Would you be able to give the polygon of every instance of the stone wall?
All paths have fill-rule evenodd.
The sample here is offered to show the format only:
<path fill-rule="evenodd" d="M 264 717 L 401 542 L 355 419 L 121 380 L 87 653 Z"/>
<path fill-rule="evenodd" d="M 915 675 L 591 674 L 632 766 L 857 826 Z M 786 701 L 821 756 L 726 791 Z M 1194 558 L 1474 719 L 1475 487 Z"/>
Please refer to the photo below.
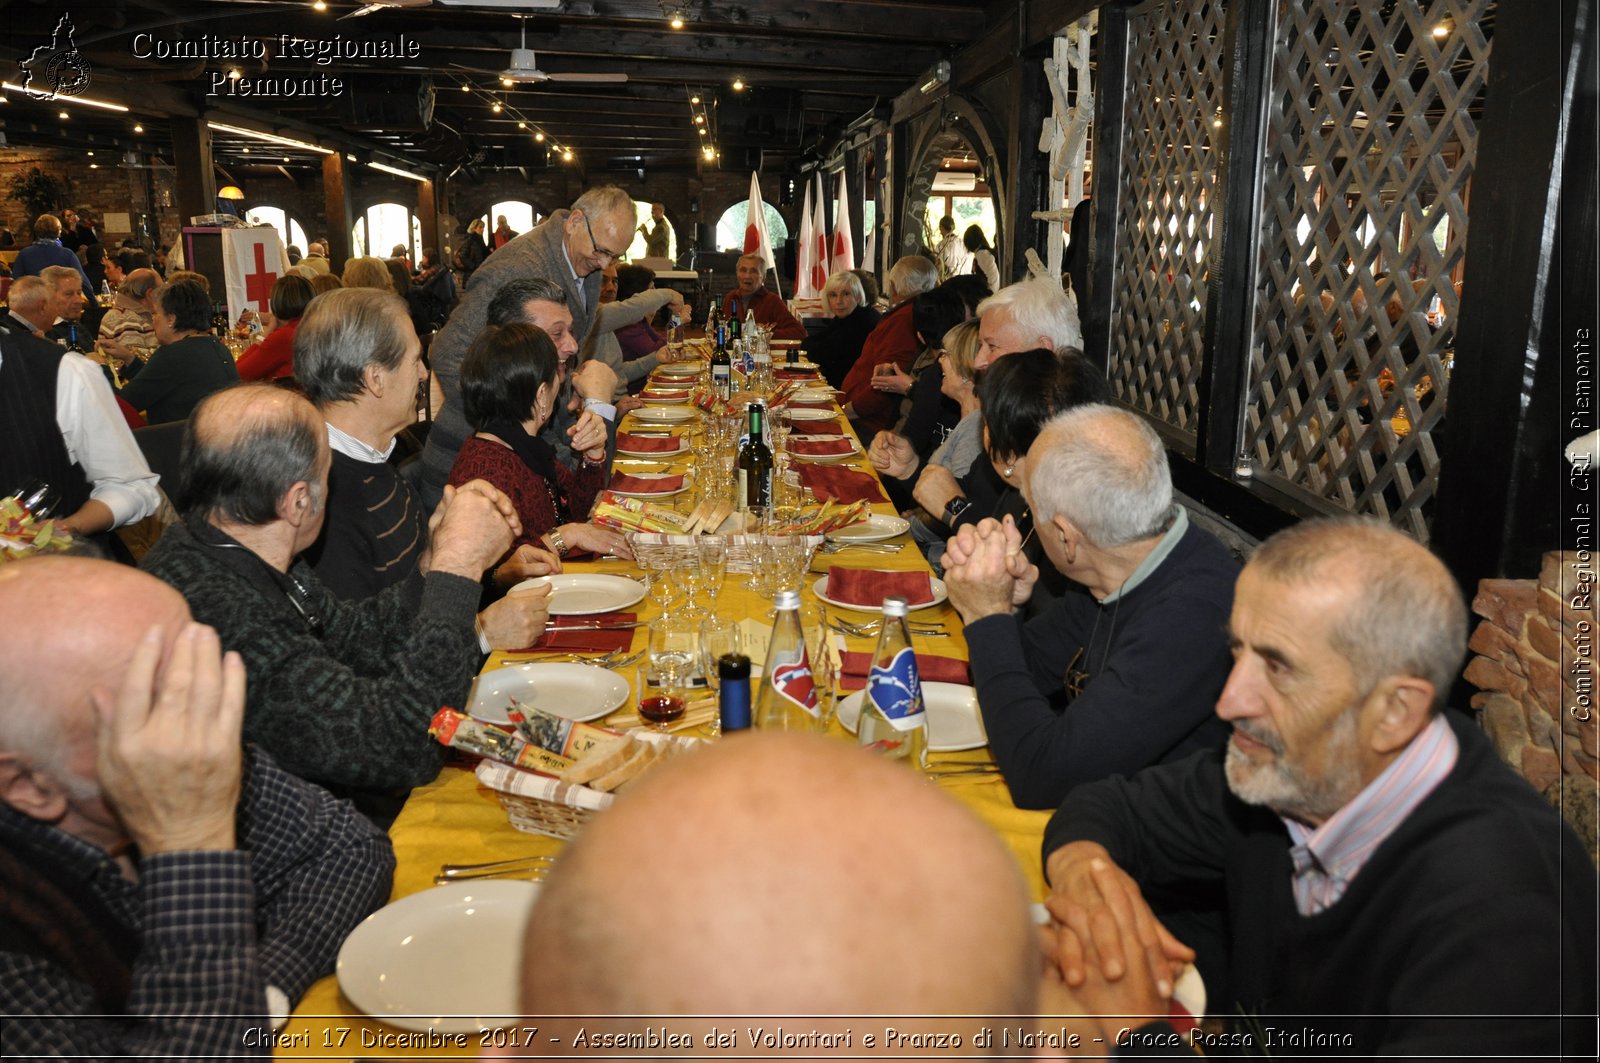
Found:
<path fill-rule="evenodd" d="M 1600 778 L 1600 723 L 1596 717 L 1594 679 L 1596 615 L 1593 593 L 1593 569 L 1587 553 L 1546 553 L 1538 580 L 1482 580 L 1471 608 L 1482 619 L 1472 635 L 1465 679 L 1480 690 L 1471 700 L 1502 757 L 1562 811 L 1595 853 L 1597 782 Z"/>

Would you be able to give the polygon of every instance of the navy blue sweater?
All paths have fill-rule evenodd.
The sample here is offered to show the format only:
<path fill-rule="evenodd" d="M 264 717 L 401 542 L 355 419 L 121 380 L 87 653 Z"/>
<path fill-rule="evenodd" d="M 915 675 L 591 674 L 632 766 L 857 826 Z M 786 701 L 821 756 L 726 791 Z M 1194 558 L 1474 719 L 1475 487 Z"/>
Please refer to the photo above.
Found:
<path fill-rule="evenodd" d="M 1012 615 L 986 617 L 966 626 L 972 668 L 990 748 L 1019 808 L 1054 808 L 1074 785 L 1186 757 L 1199 749 L 1220 747 L 1228 733 L 1213 711 L 1232 663 L 1225 632 L 1239 564 L 1216 538 L 1192 524 L 1159 567 L 1118 601 L 1103 605 L 1077 586 L 1024 626 Z M 1069 665 L 1090 674 L 1080 694 L 1068 699 L 1064 681 Z M 1051 703 L 1066 700 L 1064 710 Z"/>

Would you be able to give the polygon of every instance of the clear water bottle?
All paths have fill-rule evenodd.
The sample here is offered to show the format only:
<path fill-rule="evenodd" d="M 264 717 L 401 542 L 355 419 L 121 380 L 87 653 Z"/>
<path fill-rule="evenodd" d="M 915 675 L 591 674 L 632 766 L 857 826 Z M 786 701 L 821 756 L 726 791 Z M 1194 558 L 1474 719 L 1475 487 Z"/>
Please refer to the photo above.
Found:
<path fill-rule="evenodd" d="M 797 590 L 780 591 L 775 602 L 776 612 L 763 676 L 756 705 L 754 722 L 757 729 L 779 731 L 818 732 L 822 730 L 822 718 L 799 613 L 800 599 Z"/>
<path fill-rule="evenodd" d="M 907 601 L 900 596 L 884 599 L 882 609 L 884 617 L 864 696 L 858 729 L 858 742 L 861 746 L 922 771 L 927 769 L 927 736 L 925 708 L 916 661 L 907 626 Z"/>

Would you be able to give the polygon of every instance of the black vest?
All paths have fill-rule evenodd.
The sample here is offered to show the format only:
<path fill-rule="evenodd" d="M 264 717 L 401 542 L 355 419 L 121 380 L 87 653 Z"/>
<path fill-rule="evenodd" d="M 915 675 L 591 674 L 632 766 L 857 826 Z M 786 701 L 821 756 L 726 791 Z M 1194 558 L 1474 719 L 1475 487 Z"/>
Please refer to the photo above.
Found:
<path fill-rule="evenodd" d="M 60 494 L 62 502 L 60 517 L 74 513 L 90 498 L 91 486 L 82 468 L 71 460 L 55 416 L 58 375 L 64 350 L 42 343 L 26 348 L 13 336 L 0 336 L 0 497 L 9 496 L 30 479 L 44 480 Z"/>

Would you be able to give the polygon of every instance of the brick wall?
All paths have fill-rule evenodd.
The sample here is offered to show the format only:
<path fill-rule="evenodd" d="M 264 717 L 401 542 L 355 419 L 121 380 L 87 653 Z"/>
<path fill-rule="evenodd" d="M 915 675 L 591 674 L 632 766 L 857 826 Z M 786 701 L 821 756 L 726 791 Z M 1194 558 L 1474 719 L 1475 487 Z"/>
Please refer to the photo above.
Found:
<path fill-rule="evenodd" d="M 1471 700 L 1501 756 L 1558 807 L 1595 851 L 1597 783 L 1600 778 L 1600 722 L 1596 715 L 1594 678 L 1596 618 L 1591 568 L 1585 555 L 1553 552 L 1545 555 L 1538 580 L 1482 580 L 1471 608 L 1482 619 L 1472 635 L 1465 679 L 1480 690 Z"/>

